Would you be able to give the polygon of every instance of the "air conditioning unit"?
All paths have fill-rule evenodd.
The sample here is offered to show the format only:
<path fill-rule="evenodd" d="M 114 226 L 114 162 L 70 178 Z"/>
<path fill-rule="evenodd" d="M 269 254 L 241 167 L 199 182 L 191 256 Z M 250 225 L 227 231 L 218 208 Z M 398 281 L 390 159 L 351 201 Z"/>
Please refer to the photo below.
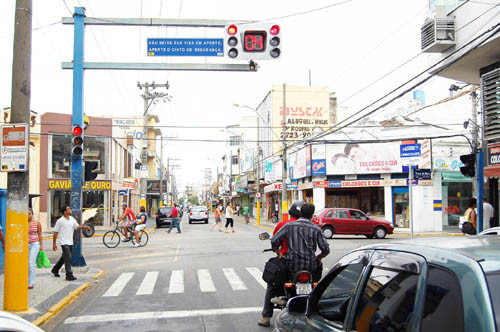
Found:
<path fill-rule="evenodd" d="M 482 75 L 481 76 L 480 84 L 481 88 L 481 98 L 483 114 L 484 132 L 484 140 L 488 142 L 500 142 L 500 68 L 498 68 Z"/>
<path fill-rule="evenodd" d="M 436 53 L 443 52 L 454 46 L 456 44 L 455 39 L 455 19 L 447 17 L 444 6 L 436 6 L 435 10 L 432 13 L 425 21 L 421 28 L 421 51 L 427 53 Z"/>

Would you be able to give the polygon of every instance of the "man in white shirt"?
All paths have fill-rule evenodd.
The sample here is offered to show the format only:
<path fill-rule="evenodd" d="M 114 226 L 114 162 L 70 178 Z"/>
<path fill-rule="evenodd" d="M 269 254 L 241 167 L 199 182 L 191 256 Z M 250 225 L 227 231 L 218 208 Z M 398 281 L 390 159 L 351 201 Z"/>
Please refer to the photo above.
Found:
<path fill-rule="evenodd" d="M 53 244 L 53 250 L 57 251 L 57 246 L 56 241 L 59 234 L 60 237 L 59 242 L 62 249 L 62 255 L 58 262 L 54 266 L 51 271 L 55 277 L 60 277 L 59 271 L 63 264 L 65 265 L 66 275 L 66 280 L 71 281 L 78 279 L 73 275 L 71 267 L 71 257 L 73 242 L 73 235 L 75 230 L 79 230 L 85 228 L 89 229 L 89 226 L 79 225 L 75 219 L 71 215 L 71 210 L 69 206 L 64 206 L 60 211 L 64 214 L 57 221 L 54 229 Z"/>
<path fill-rule="evenodd" d="M 491 220 L 494 216 L 494 209 L 492 205 L 491 204 L 487 202 L 486 198 L 484 198 L 483 201 L 483 230 L 485 230 L 491 228 L 491 223 L 490 225 Z"/>

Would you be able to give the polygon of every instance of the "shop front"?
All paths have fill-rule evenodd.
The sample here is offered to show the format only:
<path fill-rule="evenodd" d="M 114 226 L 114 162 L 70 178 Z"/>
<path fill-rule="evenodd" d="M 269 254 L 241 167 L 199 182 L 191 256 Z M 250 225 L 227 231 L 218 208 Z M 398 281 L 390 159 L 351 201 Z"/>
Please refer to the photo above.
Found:
<path fill-rule="evenodd" d="M 160 206 L 160 192 L 162 192 L 164 199 L 167 195 L 167 180 L 162 180 L 162 188 L 160 188 L 160 180 L 147 180 L 147 200 L 146 204 L 147 204 L 146 212 L 149 217 L 155 216 Z"/>
<path fill-rule="evenodd" d="M 93 209 L 97 209 L 96 213 L 93 219 L 95 226 L 107 226 L 111 225 L 111 204 L 110 200 L 111 186 L 111 181 L 91 181 L 82 186 L 82 210 L 84 214 L 86 210 Z M 62 216 L 61 209 L 65 206 L 70 206 L 71 188 L 71 181 L 68 179 L 48 179 L 48 194 L 47 203 L 50 227 L 54 227 L 57 220 Z"/>

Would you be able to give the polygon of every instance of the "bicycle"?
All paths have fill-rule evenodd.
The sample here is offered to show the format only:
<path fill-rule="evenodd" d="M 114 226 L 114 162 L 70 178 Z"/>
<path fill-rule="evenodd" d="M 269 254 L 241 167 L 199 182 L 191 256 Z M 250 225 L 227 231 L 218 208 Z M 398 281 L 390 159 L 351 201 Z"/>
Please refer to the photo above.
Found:
<path fill-rule="evenodd" d="M 104 234 L 103 239 L 103 243 L 106 247 L 110 248 L 114 248 L 118 246 L 121 242 L 121 238 L 120 234 L 126 238 L 123 228 L 119 226 L 119 222 L 117 222 L 114 230 L 109 231 Z M 140 247 L 145 246 L 149 240 L 149 235 L 144 229 L 139 232 L 139 243 Z M 135 246 L 136 241 L 134 233 L 136 223 L 134 222 L 132 227 L 129 226 L 127 227 L 130 233 L 129 239 Z"/>

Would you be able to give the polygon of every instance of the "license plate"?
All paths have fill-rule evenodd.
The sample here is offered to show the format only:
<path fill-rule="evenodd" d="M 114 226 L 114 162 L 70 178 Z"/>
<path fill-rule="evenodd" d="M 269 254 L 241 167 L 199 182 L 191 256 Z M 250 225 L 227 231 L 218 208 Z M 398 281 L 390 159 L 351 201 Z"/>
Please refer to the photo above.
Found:
<path fill-rule="evenodd" d="M 298 283 L 296 285 L 296 294 L 299 295 L 306 295 L 311 293 L 312 289 L 312 285 L 309 283 L 304 284 Z"/>

